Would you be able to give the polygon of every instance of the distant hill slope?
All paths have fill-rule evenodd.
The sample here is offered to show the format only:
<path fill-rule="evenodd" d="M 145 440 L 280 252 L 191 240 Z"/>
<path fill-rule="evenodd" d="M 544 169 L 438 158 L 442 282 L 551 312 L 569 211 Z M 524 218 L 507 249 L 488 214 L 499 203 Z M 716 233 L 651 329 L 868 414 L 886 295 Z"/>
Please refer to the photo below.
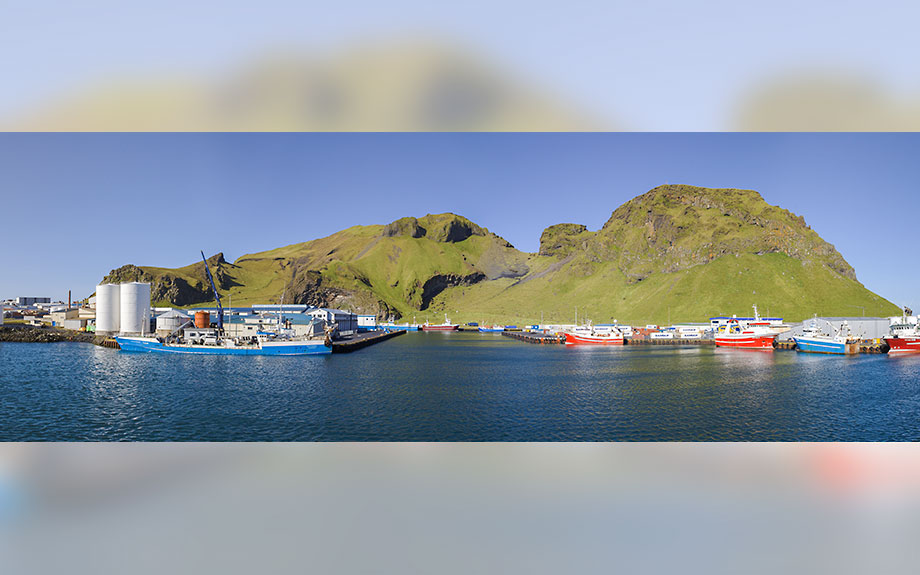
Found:
<path fill-rule="evenodd" d="M 346 308 L 379 316 L 436 321 L 447 313 L 454 321 L 519 322 L 572 322 L 576 311 L 598 323 L 616 320 L 633 323 L 704 320 L 713 315 L 748 314 L 756 302 L 762 312 L 797 320 L 813 315 L 886 315 L 898 313 L 898 307 L 863 287 L 844 258 L 805 223 L 803 218 L 768 203 L 755 191 L 671 185 L 656 188 L 618 207 L 600 230 L 594 232 L 579 224 L 558 224 L 543 231 L 539 254 L 522 253 L 498 236 L 458 215 L 444 214 L 401 219 L 384 226 L 355 226 L 324 238 L 245 256 L 230 265 L 220 253 L 209 260 L 221 290 L 239 304 L 277 302 L 284 292 L 285 301 Z M 202 263 L 174 270 L 128 266 L 113 271 L 105 281 L 139 279 L 153 282 L 153 297 L 159 304 L 184 306 L 211 302 Z"/>

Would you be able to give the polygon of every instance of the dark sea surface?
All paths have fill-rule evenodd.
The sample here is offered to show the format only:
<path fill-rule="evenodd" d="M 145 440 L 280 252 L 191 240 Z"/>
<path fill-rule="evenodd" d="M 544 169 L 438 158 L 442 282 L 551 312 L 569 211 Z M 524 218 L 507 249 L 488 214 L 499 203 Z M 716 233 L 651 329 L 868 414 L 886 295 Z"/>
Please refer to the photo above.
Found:
<path fill-rule="evenodd" d="M 366 440 L 416 441 L 679 440 L 800 441 L 912 441 L 920 438 L 920 356 L 861 355 L 848 357 L 813 355 L 787 351 L 765 352 L 665 346 L 579 347 L 528 344 L 495 334 L 410 333 L 353 353 L 318 357 L 184 356 L 128 353 L 77 343 L 42 344 L 0 343 L 0 440 L 93 440 L 315 441 Z"/>

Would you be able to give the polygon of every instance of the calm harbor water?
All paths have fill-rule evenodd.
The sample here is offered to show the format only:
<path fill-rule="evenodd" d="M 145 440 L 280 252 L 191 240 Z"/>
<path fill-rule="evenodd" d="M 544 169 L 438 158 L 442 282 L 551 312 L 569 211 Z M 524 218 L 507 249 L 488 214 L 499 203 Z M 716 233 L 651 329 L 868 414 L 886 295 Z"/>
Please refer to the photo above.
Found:
<path fill-rule="evenodd" d="M 491 334 L 410 333 L 350 354 L 314 357 L 169 356 L 125 353 L 85 344 L 32 344 L 0 343 L 0 440 L 283 440 L 425 440 L 448 441 L 617 440 L 837 440 L 920 440 L 920 357 L 875 355 L 836 357 L 783 352 L 758 352 L 690 347 L 573 348 L 533 345 Z"/>

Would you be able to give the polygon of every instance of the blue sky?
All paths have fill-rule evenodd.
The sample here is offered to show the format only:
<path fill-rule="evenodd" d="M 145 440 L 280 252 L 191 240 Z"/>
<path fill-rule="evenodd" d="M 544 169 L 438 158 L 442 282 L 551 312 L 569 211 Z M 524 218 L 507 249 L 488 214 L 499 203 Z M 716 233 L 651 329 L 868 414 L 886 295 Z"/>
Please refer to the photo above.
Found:
<path fill-rule="evenodd" d="M 618 205 L 662 183 L 756 189 L 769 202 L 799 214 L 853 265 L 864 285 L 895 302 L 920 309 L 918 256 L 907 249 L 917 231 L 920 202 L 917 155 L 920 134 L 693 134 L 647 133 L 565 134 L 0 134 L 0 185 L 4 251 L 0 296 L 43 295 L 64 299 L 69 288 L 78 296 L 88 295 L 107 271 L 127 263 L 173 267 L 195 262 L 200 249 L 209 254 L 223 251 L 231 261 L 242 255 L 324 236 L 354 224 L 383 224 L 403 216 L 450 211 L 464 215 L 526 251 L 537 251 L 541 230 L 555 223 L 576 222 L 598 230 Z"/>

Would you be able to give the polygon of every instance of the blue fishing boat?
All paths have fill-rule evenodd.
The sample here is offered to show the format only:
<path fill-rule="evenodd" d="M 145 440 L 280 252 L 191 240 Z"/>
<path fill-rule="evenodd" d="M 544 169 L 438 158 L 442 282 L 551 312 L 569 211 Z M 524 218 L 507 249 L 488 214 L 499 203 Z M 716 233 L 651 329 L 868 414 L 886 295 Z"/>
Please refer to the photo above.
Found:
<path fill-rule="evenodd" d="M 833 335 L 821 330 L 818 325 L 817 317 L 803 331 L 803 336 L 793 337 L 796 345 L 796 350 L 801 352 L 845 355 L 857 353 L 858 349 L 858 340 L 852 333 L 847 322 L 845 320 L 840 327 L 836 329 Z"/>
<path fill-rule="evenodd" d="M 291 356 L 329 354 L 332 350 L 331 343 L 323 339 L 284 339 L 260 337 L 244 342 L 229 340 L 206 341 L 202 343 L 167 343 L 155 337 L 126 337 L 120 336 L 115 338 L 122 351 L 129 352 L 182 354 L 211 355 L 268 355 Z"/>
<path fill-rule="evenodd" d="M 505 328 L 501 326 L 485 326 L 481 325 L 478 327 L 478 331 L 484 333 L 500 333 L 505 331 Z"/>
<path fill-rule="evenodd" d="M 416 324 L 407 324 L 384 323 L 377 326 L 384 331 L 419 331 L 419 326 Z"/>
<path fill-rule="evenodd" d="M 217 306 L 217 318 L 216 327 L 211 327 L 209 313 L 202 311 L 196 312 L 195 327 L 191 319 L 164 337 L 132 336 L 119 336 L 114 338 L 123 352 L 210 355 L 268 355 L 291 356 L 328 354 L 332 352 L 331 338 L 335 326 L 310 323 L 310 330 L 299 335 L 289 325 L 286 329 L 281 311 L 283 307 L 283 294 L 279 312 L 277 325 L 268 329 L 260 329 L 253 335 L 241 337 L 230 337 L 224 328 L 224 310 L 205 256 L 202 252 L 205 269 Z"/>

